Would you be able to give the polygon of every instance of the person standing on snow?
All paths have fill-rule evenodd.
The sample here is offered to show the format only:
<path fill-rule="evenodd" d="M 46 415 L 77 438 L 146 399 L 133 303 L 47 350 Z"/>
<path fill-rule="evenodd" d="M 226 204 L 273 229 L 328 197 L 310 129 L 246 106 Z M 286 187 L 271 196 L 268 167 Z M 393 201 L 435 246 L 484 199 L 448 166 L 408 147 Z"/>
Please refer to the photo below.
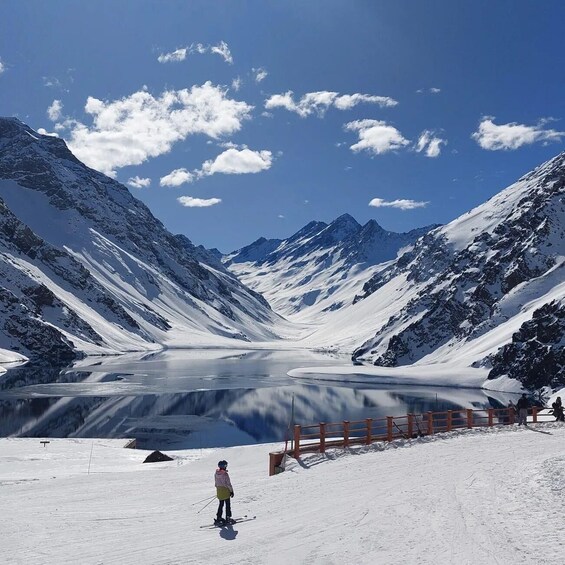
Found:
<path fill-rule="evenodd" d="M 565 421 L 564 409 L 562 404 L 561 397 L 557 397 L 555 401 L 552 404 L 553 414 L 555 417 L 557 422 L 558 421 Z"/>
<path fill-rule="evenodd" d="M 521 424 L 527 425 L 527 419 L 529 403 L 525 393 L 523 393 L 521 397 L 517 402 L 516 407 L 518 411 L 518 425 L 523 425 Z"/>
<path fill-rule="evenodd" d="M 222 460 L 218 462 L 218 468 L 215 473 L 215 484 L 217 492 L 217 497 L 219 500 L 219 504 L 216 518 L 214 522 L 215 525 L 233 524 L 235 522 L 232 518 L 230 498 L 234 497 L 234 492 L 227 469 L 228 461 Z M 226 508 L 226 516 L 225 521 L 222 517 L 224 504 Z"/>

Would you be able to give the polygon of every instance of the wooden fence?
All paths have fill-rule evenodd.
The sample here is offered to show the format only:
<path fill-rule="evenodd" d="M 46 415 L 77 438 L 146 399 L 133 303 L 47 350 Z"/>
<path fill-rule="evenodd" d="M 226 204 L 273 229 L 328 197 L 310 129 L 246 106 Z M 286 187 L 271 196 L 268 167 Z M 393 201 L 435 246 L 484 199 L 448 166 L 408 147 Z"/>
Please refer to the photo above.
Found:
<path fill-rule="evenodd" d="M 491 409 L 471 409 L 449 410 L 441 412 L 429 412 L 422 414 L 408 414 L 404 416 L 375 419 L 369 418 L 358 421 L 345 421 L 334 423 L 321 423 L 304 426 L 294 425 L 294 444 L 292 449 L 285 452 L 275 452 L 270 454 L 269 475 L 275 475 L 286 452 L 297 460 L 303 452 L 324 452 L 330 447 L 346 448 L 353 445 L 369 445 L 376 442 L 391 441 L 401 438 L 407 439 L 460 429 L 470 429 L 478 427 L 491 427 L 497 425 L 510 425 L 515 423 L 516 417 L 514 408 L 505 408 Z M 528 409 L 534 424 L 538 421 L 538 406 Z"/>

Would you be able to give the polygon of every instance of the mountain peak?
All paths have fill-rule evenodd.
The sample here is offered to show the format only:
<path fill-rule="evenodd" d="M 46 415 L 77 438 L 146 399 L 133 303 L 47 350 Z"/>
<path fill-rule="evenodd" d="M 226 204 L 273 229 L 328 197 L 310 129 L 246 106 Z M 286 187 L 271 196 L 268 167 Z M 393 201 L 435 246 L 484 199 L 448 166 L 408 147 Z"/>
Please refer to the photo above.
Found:
<path fill-rule="evenodd" d="M 56 136 L 40 134 L 24 123 L 17 118 L 13 117 L 0 117 L 0 147 L 6 152 L 10 154 L 12 158 L 19 154 L 31 155 L 42 154 L 42 159 L 45 157 L 44 152 L 52 155 L 57 158 L 79 162 L 67 146 L 64 140 Z"/>
<path fill-rule="evenodd" d="M 330 225 L 349 226 L 359 228 L 360 224 L 348 213 L 344 213 L 334 220 Z"/>
<path fill-rule="evenodd" d="M 323 238 L 336 243 L 348 238 L 353 234 L 357 232 L 361 229 L 361 225 L 350 215 L 346 213 L 340 216 L 326 227 L 320 234 Z"/>
<path fill-rule="evenodd" d="M 158 345 L 178 340 L 177 335 L 197 335 L 205 341 L 243 340 L 273 338 L 273 326 L 279 321 L 263 298 L 245 287 L 230 274 L 213 255 L 193 245 L 187 237 L 172 235 L 141 201 L 137 200 L 124 185 L 86 166 L 73 156 L 62 139 L 39 134 L 16 118 L 0 118 L 0 195 L 6 211 L 0 210 L 0 271 L 11 284 L 1 281 L 0 342 L 9 342 L 29 356 L 43 357 L 51 340 L 40 341 L 42 328 L 50 325 L 66 332 L 67 347 L 90 352 L 156 349 Z M 34 339 L 27 342 L 13 336 L 11 315 L 19 319 L 18 337 L 35 324 Z M 13 251 L 16 244 L 15 252 L 23 254 L 34 268 L 24 268 L 10 260 L 4 250 Z M 167 332 L 175 325 L 186 330 L 177 334 Z"/>

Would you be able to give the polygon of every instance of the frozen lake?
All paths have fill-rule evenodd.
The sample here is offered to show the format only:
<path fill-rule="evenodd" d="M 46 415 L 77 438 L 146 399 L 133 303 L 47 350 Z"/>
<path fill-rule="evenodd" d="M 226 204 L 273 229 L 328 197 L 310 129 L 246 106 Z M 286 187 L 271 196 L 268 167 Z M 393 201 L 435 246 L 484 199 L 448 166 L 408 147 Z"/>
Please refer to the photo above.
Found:
<path fill-rule="evenodd" d="M 307 351 L 225 350 L 171 350 L 149 355 L 134 354 L 117 357 L 89 358 L 63 370 L 45 367 L 22 367 L 10 370 L 0 377 L 0 436 L 136 438 L 140 447 L 151 449 L 176 449 L 238 445 L 280 441 L 282 445 L 288 433 L 294 404 L 294 422 L 304 425 L 324 421 L 357 420 L 452 409 L 500 407 L 508 400 L 502 395 L 478 389 L 324 382 L 290 378 L 286 372 L 297 367 L 320 366 L 352 366 L 349 358 Z"/>

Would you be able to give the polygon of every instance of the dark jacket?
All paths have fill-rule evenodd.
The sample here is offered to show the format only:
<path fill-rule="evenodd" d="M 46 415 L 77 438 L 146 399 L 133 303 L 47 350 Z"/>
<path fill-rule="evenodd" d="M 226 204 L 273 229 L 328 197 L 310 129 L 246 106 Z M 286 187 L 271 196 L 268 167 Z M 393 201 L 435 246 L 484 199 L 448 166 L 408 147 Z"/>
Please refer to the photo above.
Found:
<path fill-rule="evenodd" d="M 526 409 L 529 407 L 529 403 L 527 398 L 525 397 L 521 397 L 518 401 L 516 405 L 516 406 L 518 410 L 522 409 Z"/>

